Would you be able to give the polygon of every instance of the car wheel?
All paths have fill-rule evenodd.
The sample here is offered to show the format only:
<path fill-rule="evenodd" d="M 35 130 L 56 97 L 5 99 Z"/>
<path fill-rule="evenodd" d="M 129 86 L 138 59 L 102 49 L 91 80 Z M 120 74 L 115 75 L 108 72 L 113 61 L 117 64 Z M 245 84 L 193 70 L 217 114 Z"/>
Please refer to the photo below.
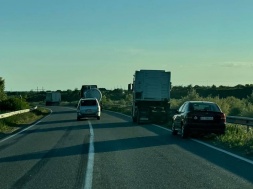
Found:
<path fill-rule="evenodd" d="M 178 131 L 176 129 L 175 131 L 175 126 L 173 122 L 172 127 L 172 135 L 177 135 Z"/>
<path fill-rule="evenodd" d="M 188 137 L 188 132 L 184 125 L 182 125 L 181 128 L 181 137 L 185 139 L 186 138 Z"/>
<path fill-rule="evenodd" d="M 80 121 L 80 117 L 77 117 L 77 121 Z"/>

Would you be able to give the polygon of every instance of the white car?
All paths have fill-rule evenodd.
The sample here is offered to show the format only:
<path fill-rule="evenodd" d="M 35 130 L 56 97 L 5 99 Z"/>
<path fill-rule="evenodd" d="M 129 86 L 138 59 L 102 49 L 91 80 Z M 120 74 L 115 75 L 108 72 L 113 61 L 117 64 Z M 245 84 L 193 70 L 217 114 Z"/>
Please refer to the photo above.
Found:
<path fill-rule="evenodd" d="M 96 98 L 87 98 L 83 99 L 83 98 L 79 100 L 77 108 L 77 120 L 80 120 L 82 118 L 96 117 L 99 121 L 100 120 L 101 110 L 100 104 Z"/>

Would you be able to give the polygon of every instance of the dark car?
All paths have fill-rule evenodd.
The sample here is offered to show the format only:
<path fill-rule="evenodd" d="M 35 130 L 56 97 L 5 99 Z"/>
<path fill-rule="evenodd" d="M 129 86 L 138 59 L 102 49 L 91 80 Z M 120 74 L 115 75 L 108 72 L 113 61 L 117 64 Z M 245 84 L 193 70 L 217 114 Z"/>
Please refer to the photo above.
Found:
<path fill-rule="evenodd" d="M 225 115 L 217 104 L 213 102 L 203 101 L 187 101 L 177 110 L 176 115 L 173 116 L 172 133 L 174 135 L 175 135 L 180 131 L 182 138 L 185 138 L 191 134 L 208 134 L 212 133 L 219 134 L 223 134 L 225 133 L 226 121 L 226 117 Z"/>

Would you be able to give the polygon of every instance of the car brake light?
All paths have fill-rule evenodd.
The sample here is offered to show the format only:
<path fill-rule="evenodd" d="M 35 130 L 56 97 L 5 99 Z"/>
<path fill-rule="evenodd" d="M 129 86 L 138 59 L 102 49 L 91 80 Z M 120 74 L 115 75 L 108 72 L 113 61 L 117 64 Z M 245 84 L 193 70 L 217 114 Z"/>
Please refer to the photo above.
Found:
<path fill-rule="evenodd" d="M 221 116 L 221 121 L 222 119 L 225 124 L 226 121 L 226 117 L 224 113 L 222 113 Z"/>

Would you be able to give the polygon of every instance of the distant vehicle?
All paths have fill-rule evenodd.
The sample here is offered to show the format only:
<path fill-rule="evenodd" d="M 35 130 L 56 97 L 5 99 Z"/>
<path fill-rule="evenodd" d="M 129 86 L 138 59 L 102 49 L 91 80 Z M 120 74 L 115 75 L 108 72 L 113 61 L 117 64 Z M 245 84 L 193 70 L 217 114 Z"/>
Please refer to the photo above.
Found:
<path fill-rule="evenodd" d="M 81 99 L 82 98 L 96 98 L 98 101 L 101 107 L 102 110 L 102 95 L 101 91 L 97 88 L 97 85 L 82 85 L 80 92 Z"/>
<path fill-rule="evenodd" d="M 86 91 L 87 91 L 91 89 L 97 89 L 97 85 L 82 85 L 80 92 L 80 96 L 81 98 L 85 98 L 85 95 Z"/>
<path fill-rule="evenodd" d="M 82 118 L 96 117 L 99 121 L 100 120 L 101 112 L 101 108 L 97 99 L 95 98 L 84 98 L 86 99 L 81 98 L 78 103 L 77 110 L 77 120 L 80 120 Z"/>
<path fill-rule="evenodd" d="M 224 134 L 225 132 L 226 123 L 226 119 L 225 115 L 217 104 L 213 102 L 203 101 L 187 101 L 177 110 L 177 114 L 173 116 L 172 133 L 174 135 L 176 135 L 180 130 L 181 136 L 182 138 L 186 138 L 191 134 L 208 134 L 212 133 L 219 134 Z"/>
<path fill-rule="evenodd" d="M 163 121 L 167 121 L 170 107 L 170 101 L 171 79 L 171 73 L 163 70 L 141 70 L 135 72 L 134 76 L 133 83 L 128 85 L 128 89 L 133 91 L 132 115 L 133 122 L 137 122 L 139 124 L 143 122 Z"/>
<path fill-rule="evenodd" d="M 59 105 L 61 101 L 61 93 L 59 92 L 47 92 L 46 94 L 46 98 L 45 102 L 46 106 L 55 105 Z"/>

